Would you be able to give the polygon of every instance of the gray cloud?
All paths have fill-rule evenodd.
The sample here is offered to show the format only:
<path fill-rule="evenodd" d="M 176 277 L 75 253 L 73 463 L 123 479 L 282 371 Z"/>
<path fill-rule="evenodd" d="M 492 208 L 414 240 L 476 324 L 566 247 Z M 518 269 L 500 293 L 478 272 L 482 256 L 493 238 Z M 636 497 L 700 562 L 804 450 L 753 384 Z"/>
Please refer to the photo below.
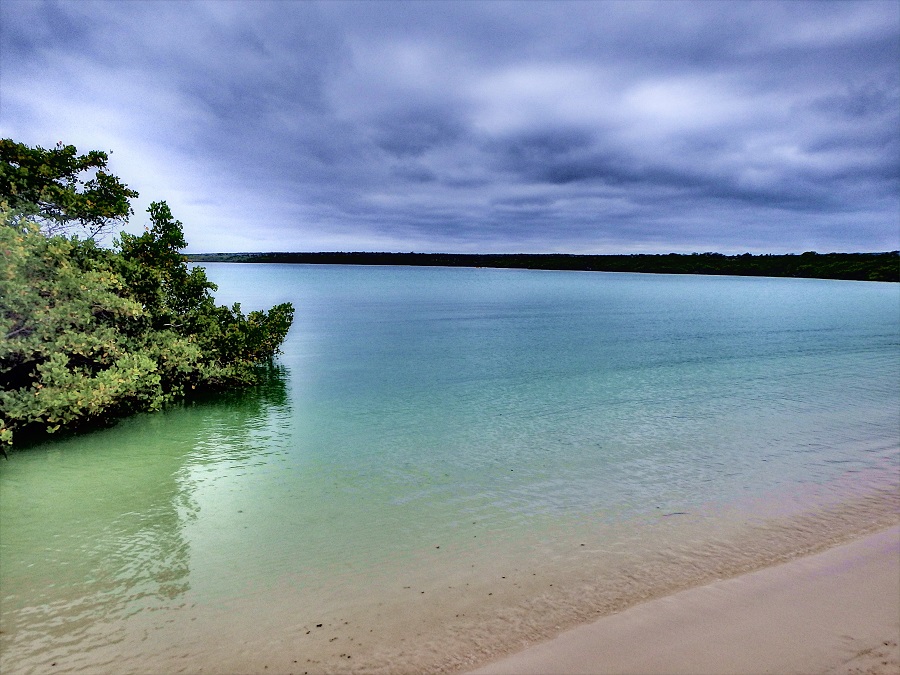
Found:
<path fill-rule="evenodd" d="M 894 2 L 803 3 L 613 2 L 538 3 L 42 2 L 9 1 L 0 4 L 0 134 L 47 147 L 62 139 L 84 149 L 113 149 L 113 169 L 142 194 L 141 205 L 165 197 L 184 224 L 192 250 L 386 250 L 619 252 L 721 250 L 725 252 L 900 249 L 900 75 L 900 15 Z"/>

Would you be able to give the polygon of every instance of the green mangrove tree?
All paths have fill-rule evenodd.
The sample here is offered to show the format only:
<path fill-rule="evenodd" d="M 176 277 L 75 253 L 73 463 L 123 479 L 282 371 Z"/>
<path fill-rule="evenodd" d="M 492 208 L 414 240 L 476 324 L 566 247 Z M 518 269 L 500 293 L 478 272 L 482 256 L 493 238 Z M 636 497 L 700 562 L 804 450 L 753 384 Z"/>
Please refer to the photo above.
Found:
<path fill-rule="evenodd" d="M 26 171 L 3 155 L 0 173 L 17 175 L 16 183 L 0 181 L 0 423 L 0 448 L 58 431 L 90 428 L 136 412 L 153 411 L 196 392 L 257 383 L 263 371 L 260 366 L 277 353 L 293 320 L 293 308 L 290 302 L 244 315 L 239 305 L 217 306 L 211 293 L 216 289 L 200 267 L 189 268 L 179 250 L 186 246 L 181 222 L 175 220 L 165 202 L 154 202 L 149 209 L 150 225 L 142 235 L 120 234 L 112 249 L 100 247 L 93 239 L 44 230 L 27 215 L 42 211 L 60 219 L 83 217 L 85 203 L 63 199 L 51 205 L 53 191 L 42 188 L 53 168 L 45 170 L 33 153 Z M 105 218 L 124 218 L 122 207 L 110 216 L 105 207 L 94 213 L 97 225 Z M 57 155 L 36 149 L 44 153 L 49 166 Z M 23 194 L 41 201 L 27 203 Z"/>

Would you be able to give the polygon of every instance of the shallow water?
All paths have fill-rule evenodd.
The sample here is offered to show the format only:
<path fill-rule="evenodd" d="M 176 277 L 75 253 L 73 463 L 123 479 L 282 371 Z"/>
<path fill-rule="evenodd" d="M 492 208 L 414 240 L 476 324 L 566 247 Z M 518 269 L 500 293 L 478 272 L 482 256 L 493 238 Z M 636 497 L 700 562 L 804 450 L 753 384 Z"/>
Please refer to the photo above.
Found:
<path fill-rule="evenodd" d="M 0 671 L 7 672 L 255 672 L 452 670 L 588 618 L 666 592 L 790 557 L 896 521 L 900 434 L 900 294 L 898 285 L 810 280 L 459 269 L 256 265 L 207 265 L 221 301 L 255 309 L 290 299 L 297 313 L 275 376 L 264 387 L 129 420 L 109 430 L 28 449 L 0 465 Z"/>

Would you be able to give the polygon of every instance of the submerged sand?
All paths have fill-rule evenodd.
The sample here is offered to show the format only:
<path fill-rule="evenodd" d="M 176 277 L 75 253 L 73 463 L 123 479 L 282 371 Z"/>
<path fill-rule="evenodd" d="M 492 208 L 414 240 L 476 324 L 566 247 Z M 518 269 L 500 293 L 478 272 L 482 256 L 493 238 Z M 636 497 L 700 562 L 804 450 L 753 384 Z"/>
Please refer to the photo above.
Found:
<path fill-rule="evenodd" d="M 565 632 L 551 640 L 493 662 L 473 672 L 480 675 L 572 674 L 655 674 L 846 673 L 875 675 L 900 674 L 900 526 L 896 526 L 814 555 L 650 601 Z"/>
<path fill-rule="evenodd" d="M 432 542 L 417 568 L 365 574 L 366 592 L 353 596 L 350 603 L 311 602 L 301 579 L 289 577 L 271 589 L 257 589 L 228 603 L 183 604 L 170 613 L 141 612 L 123 621 L 98 621 L 89 611 L 77 630 L 95 632 L 99 646 L 75 651 L 58 639 L 25 656 L 4 645 L 35 647 L 35 639 L 5 629 L 0 637 L 0 670 L 4 673 L 309 673 L 405 674 L 462 672 L 485 663 L 484 673 L 900 673 L 897 645 L 900 629 L 900 491 L 891 474 L 890 485 L 854 499 L 840 499 L 828 508 L 808 506 L 795 516 L 751 519 L 752 509 L 667 516 L 641 523 L 631 539 L 592 523 L 580 531 L 561 532 L 557 547 L 519 548 L 515 559 L 476 526 L 478 547 L 456 553 L 448 542 Z M 503 660 L 494 659 L 531 645 L 538 646 Z M 799 510 L 777 502 L 778 509 Z"/>

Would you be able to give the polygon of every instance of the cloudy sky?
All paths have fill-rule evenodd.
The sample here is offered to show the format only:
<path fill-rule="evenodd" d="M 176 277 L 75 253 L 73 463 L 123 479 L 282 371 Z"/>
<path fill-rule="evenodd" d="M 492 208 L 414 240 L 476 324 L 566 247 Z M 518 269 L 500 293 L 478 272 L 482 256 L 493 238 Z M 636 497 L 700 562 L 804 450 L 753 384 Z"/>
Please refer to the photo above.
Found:
<path fill-rule="evenodd" d="M 900 2 L 882 2 L 470 2 L 37 2 L 3 0 L 0 9 L 0 136 L 50 148 L 60 139 L 84 150 L 112 150 L 111 169 L 140 194 L 129 230 L 141 230 L 148 202 L 164 198 L 184 225 L 191 252 L 358 250 L 477 252 L 727 252 L 877 251 L 900 249 Z"/>

